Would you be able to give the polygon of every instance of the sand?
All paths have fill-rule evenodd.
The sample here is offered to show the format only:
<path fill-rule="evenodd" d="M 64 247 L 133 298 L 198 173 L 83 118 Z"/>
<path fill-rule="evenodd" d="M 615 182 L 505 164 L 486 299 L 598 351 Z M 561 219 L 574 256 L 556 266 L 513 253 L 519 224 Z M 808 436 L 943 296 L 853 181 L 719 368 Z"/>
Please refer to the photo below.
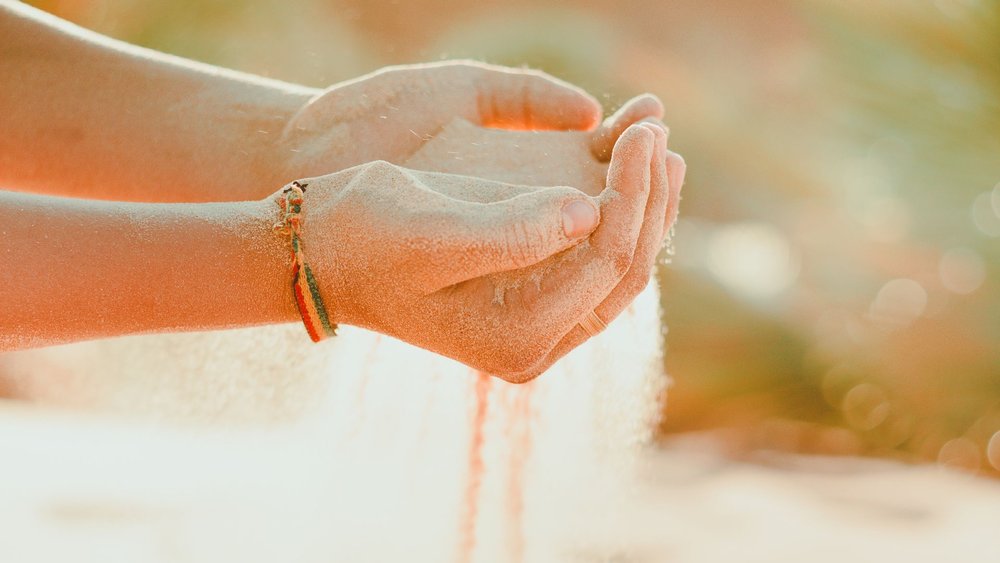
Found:
<path fill-rule="evenodd" d="M 456 118 L 449 123 L 432 139 L 423 145 L 421 149 L 403 163 L 407 168 L 466 175 L 475 175 L 507 183 L 534 186 L 572 186 L 592 196 L 599 196 L 605 185 L 607 162 L 600 162 L 591 152 L 592 136 L 589 132 L 510 131 L 478 127 L 461 118 Z M 462 197 L 459 192 L 452 192 L 458 197 Z"/>

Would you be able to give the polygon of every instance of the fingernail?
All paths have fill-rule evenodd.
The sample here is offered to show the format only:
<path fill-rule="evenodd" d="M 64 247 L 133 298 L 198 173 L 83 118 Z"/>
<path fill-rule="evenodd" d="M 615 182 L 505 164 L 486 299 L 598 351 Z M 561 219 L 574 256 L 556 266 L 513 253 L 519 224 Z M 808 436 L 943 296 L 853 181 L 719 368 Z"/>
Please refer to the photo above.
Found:
<path fill-rule="evenodd" d="M 598 216 L 596 207 L 590 202 L 583 200 L 577 200 L 565 205 L 562 209 L 563 223 L 564 231 L 567 237 L 572 238 L 580 237 L 589 233 L 596 228 L 598 221 Z"/>
<path fill-rule="evenodd" d="M 639 123 L 650 128 L 658 135 L 663 135 L 664 141 L 668 141 L 670 132 L 669 128 L 658 119 L 652 118 L 646 118 Z"/>

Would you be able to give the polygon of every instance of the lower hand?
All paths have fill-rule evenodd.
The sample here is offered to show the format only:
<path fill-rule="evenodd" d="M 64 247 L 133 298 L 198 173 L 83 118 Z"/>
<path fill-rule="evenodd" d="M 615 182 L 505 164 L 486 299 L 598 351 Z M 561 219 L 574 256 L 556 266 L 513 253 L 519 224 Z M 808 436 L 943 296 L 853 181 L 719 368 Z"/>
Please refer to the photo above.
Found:
<path fill-rule="evenodd" d="M 475 178 L 416 172 L 384 162 L 375 162 L 326 176 L 302 180 L 308 187 L 303 208 L 303 246 L 334 321 L 370 328 L 458 360 L 475 368 L 515 382 L 529 381 L 546 369 L 548 360 L 573 343 L 574 328 L 587 312 L 604 304 L 634 267 L 648 279 L 648 247 L 659 247 L 668 210 L 665 173 L 659 174 L 665 159 L 665 133 L 661 143 L 653 130 L 636 124 L 618 140 L 611 163 L 607 190 L 596 199 L 572 188 L 533 189 Z M 482 195 L 462 200 L 447 196 L 449 191 Z"/>

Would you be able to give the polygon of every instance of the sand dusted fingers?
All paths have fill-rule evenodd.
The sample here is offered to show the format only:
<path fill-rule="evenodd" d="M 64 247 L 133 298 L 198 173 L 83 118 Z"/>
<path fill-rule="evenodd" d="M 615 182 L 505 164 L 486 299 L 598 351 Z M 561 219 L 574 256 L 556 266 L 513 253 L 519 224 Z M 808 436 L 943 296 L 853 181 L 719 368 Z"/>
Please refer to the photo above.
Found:
<path fill-rule="evenodd" d="M 593 316 L 610 323 L 623 311 L 648 284 L 654 269 L 657 256 L 667 235 L 677 216 L 680 194 L 686 171 L 684 160 L 679 155 L 667 150 L 667 132 L 661 125 L 646 122 L 635 126 L 646 128 L 655 135 L 655 145 L 654 156 L 650 162 L 650 193 L 645 210 L 645 219 L 637 243 L 632 264 L 620 281 L 592 311 Z M 524 372 L 518 377 L 533 377 L 543 372 L 555 362 L 598 332 L 585 320 L 569 330 L 542 361 Z"/>

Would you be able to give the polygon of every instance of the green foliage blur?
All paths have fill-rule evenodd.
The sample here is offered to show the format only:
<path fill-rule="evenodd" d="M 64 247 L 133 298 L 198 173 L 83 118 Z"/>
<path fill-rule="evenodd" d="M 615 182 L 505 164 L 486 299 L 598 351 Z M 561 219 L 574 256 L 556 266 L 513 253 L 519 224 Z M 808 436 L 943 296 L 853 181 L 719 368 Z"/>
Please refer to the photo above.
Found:
<path fill-rule="evenodd" d="M 650 0 L 629 2 L 465 1 L 264 0 L 237 2 L 182 0 L 37 0 L 33 4 L 89 28 L 154 49 L 277 78 L 323 87 L 385 65 L 460 57 L 541 68 L 587 88 L 611 110 L 632 95 L 651 90 L 666 102 L 671 148 L 687 157 L 689 172 L 672 258 L 661 270 L 668 370 L 674 380 L 661 433 L 712 431 L 738 456 L 771 449 L 932 461 L 993 475 L 1000 469 L 1000 3 L 993 0 L 718 0 Z"/>

